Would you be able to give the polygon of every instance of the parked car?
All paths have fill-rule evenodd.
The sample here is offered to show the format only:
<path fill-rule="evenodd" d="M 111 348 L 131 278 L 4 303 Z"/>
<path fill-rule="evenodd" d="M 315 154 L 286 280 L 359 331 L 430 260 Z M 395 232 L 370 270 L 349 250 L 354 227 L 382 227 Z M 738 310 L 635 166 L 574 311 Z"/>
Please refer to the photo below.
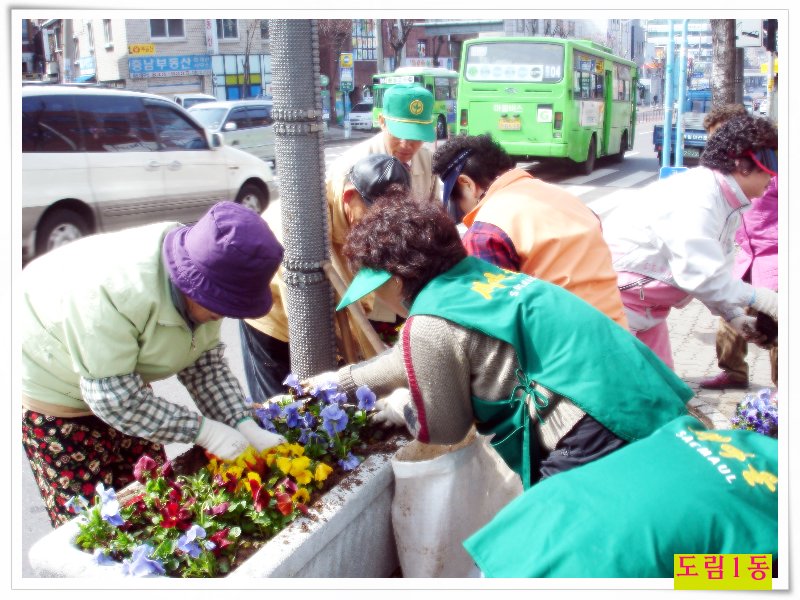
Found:
<path fill-rule="evenodd" d="M 173 95 L 173 100 L 179 105 L 186 109 L 198 104 L 217 101 L 217 97 L 202 93 L 184 93 L 180 94 Z"/>
<path fill-rule="evenodd" d="M 91 233 L 114 230 L 159 221 L 195 222 L 218 200 L 233 200 L 261 212 L 277 193 L 270 166 L 248 154 L 224 145 L 218 135 L 209 133 L 184 110 L 161 96 L 122 90 L 53 85 L 49 86 L 22 86 L 22 222 L 23 262 L 63 244 Z"/>
<path fill-rule="evenodd" d="M 353 106 L 350 112 L 346 117 L 349 122 L 352 129 L 355 129 L 371 131 L 373 128 L 372 111 L 374 105 L 370 102 L 361 102 Z"/>
<path fill-rule="evenodd" d="M 272 101 L 254 99 L 249 100 L 209 102 L 193 106 L 188 112 L 209 131 L 220 134 L 225 144 L 247 152 L 269 163 L 274 167 L 275 157 L 275 138 L 273 130 Z"/>

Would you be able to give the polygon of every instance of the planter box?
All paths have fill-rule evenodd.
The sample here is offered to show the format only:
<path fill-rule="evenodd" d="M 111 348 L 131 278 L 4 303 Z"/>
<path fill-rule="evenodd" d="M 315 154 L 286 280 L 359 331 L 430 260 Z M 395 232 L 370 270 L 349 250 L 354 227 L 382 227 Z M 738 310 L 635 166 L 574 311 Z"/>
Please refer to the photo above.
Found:
<path fill-rule="evenodd" d="M 321 498 L 321 508 L 312 509 L 310 516 L 298 518 L 234 571 L 226 578 L 301 577 L 389 577 L 399 566 L 391 518 L 391 507 L 394 490 L 394 479 L 390 460 L 394 452 L 372 454 L 354 471 Z M 29 558 L 35 577 L 123 578 L 119 565 L 101 566 L 95 564 L 92 556 L 73 544 L 79 530 L 76 520 L 72 520 L 36 542 L 30 549 Z"/>

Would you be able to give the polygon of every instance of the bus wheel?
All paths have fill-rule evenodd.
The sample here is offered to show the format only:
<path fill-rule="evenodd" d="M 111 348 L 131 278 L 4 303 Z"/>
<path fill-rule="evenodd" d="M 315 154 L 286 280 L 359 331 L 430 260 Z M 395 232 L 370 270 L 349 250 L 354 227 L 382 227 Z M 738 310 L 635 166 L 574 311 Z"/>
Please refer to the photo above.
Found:
<path fill-rule="evenodd" d="M 623 162 L 626 150 L 628 149 L 628 136 L 626 131 L 622 136 L 621 140 L 619 153 L 615 156 L 614 160 L 619 163 Z"/>
<path fill-rule="evenodd" d="M 596 141 L 593 135 L 590 142 L 586 160 L 579 164 L 579 172 L 583 175 L 588 175 L 592 173 L 594 169 L 595 162 L 596 156 Z"/>
<path fill-rule="evenodd" d="M 443 139 L 447 139 L 447 125 L 444 115 L 439 115 L 436 128 L 436 133 L 437 139 L 441 140 Z"/>

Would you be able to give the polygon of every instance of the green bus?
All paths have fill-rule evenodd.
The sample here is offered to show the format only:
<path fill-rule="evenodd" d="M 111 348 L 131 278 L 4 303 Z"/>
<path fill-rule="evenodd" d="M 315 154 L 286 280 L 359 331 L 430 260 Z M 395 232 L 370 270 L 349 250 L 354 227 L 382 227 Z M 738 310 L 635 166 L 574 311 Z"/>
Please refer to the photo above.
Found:
<path fill-rule="evenodd" d="M 437 139 L 445 139 L 455 131 L 456 97 L 459 75 L 456 71 L 438 67 L 399 67 L 392 73 L 375 74 L 372 79 L 373 107 L 373 127 L 379 127 L 378 118 L 382 111 L 382 101 L 384 91 L 394 85 L 404 83 L 415 83 L 428 89 L 434 96 L 433 118 L 436 125 Z"/>
<path fill-rule="evenodd" d="M 457 103 L 459 120 L 458 133 L 473 135 L 488 133 L 510 154 L 520 160 L 570 159 L 584 175 L 592 173 L 597 157 L 612 156 L 620 162 L 635 140 L 637 72 L 635 63 L 612 54 L 609 48 L 590 41 L 543 37 L 484 37 L 465 41 L 463 45 Z"/>

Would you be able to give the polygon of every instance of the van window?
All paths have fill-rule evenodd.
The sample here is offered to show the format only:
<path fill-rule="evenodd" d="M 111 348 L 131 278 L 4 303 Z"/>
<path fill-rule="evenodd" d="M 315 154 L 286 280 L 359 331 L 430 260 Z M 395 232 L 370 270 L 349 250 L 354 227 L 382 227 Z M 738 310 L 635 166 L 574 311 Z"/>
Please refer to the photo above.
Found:
<path fill-rule="evenodd" d="M 82 147 L 81 127 L 74 108 L 73 96 L 53 96 L 26 97 L 22 99 L 22 152 L 78 152 Z"/>
<path fill-rule="evenodd" d="M 209 148 L 204 131 L 192 122 L 177 109 L 165 103 L 149 100 L 145 100 L 147 110 L 153 120 L 159 140 L 164 150 L 205 150 Z"/>
<path fill-rule="evenodd" d="M 247 107 L 249 117 L 253 127 L 261 127 L 271 125 L 273 124 L 273 120 L 271 116 L 271 111 L 267 105 L 260 105 L 258 106 L 253 106 Z"/>
<path fill-rule="evenodd" d="M 247 109 L 244 107 L 240 107 L 232 109 L 226 123 L 235 123 L 238 130 L 249 128 L 251 125 L 248 116 Z"/>
<path fill-rule="evenodd" d="M 75 96 L 75 103 L 83 128 L 87 152 L 135 152 L 158 151 L 158 144 L 154 131 L 141 100 L 135 97 Z"/>

